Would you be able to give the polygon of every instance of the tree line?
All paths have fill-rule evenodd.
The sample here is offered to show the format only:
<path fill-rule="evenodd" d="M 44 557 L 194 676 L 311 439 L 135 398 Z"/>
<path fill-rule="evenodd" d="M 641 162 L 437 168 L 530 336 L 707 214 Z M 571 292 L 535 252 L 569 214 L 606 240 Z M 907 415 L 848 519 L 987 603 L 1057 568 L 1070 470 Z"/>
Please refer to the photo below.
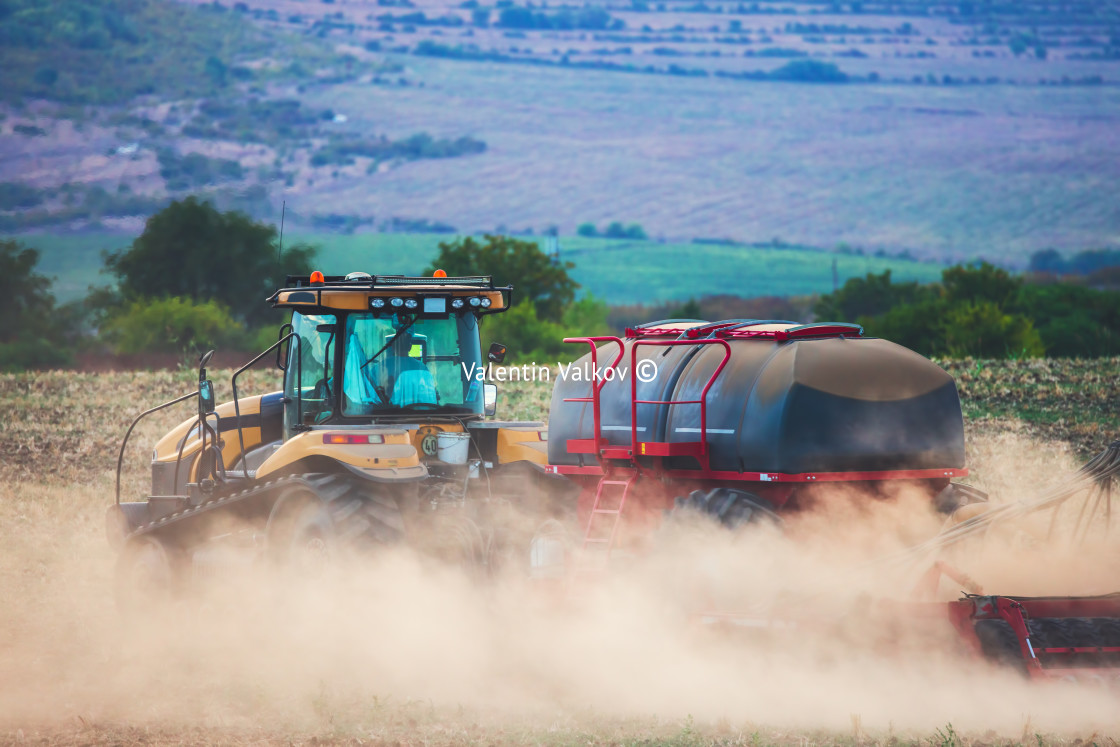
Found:
<path fill-rule="evenodd" d="M 889 271 L 850 279 L 836 292 L 818 297 L 749 299 L 715 297 L 657 307 L 608 307 L 605 301 L 583 294 L 570 272 L 575 265 L 550 258 L 535 242 L 495 234 L 441 242 L 425 276 L 441 268 L 451 275 L 492 275 L 496 283 L 515 285 L 514 306 L 506 313 L 486 317 L 482 326 L 483 344 L 498 340 L 510 348 L 512 362 L 550 362 L 578 357 L 582 350 L 562 342 L 564 337 L 617 333 L 625 327 L 664 317 L 712 319 L 763 316 L 805 321 L 812 319 L 860 323 L 868 334 L 888 339 L 928 356 L 995 358 L 1120 356 L 1120 292 L 1056 281 L 1039 266 L 1022 278 L 987 263 L 947 268 L 938 283 L 895 282 Z M 317 249 L 306 245 L 287 246 L 279 255 L 276 229 L 236 211 L 221 212 L 208 202 L 189 196 L 154 214 L 131 246 L 102 256 L 114 285 L 92 288 L 84 300 L 56 307 L 48 278 L 37 272 L 38 252 L 16 241 L 0 241 L 0 369 L 66 367 L 75 352 L 86 350 L 125 353 L 158 352 L 191 355 L 211 347 L 258 352 L 274 342 L 282 318 L 263 301 L 291 275 L 308 275 L 314 268 Z M 1100 271 L 1098 254 L 1063 261 Z M 1037 263 L 1060 261 L 1047 253 Z"/>
<path fill-rule="evenodd" d="M 983 261 L 977 265 L 951 267 L 943 271 L 941 282 L 924 286 L 915 282 L 894 283 L 890 271 L 849 279 L 838 291 L 821 297 L 812 308 L 817 319 L 859 322 L 868 334 L 888 339 L 928 356 L 995 358 L 1052 357 L 1096 357 L 1120 355 L 1120 292 L 1094 289 L 1081 284 L 1053 282 L 1029 282 Z"/>

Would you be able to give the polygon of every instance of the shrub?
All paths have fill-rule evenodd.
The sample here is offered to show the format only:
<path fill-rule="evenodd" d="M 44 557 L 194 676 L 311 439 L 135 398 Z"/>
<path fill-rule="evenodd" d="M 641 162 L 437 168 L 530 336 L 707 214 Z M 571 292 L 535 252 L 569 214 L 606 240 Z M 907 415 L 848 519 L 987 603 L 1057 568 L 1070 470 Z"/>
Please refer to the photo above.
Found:
<path fill-rule="evenodd" d="M 949 310 L 944 321 L 945 341 L 948 353 L 955 357 L 997 358 L 1010 357 L 1038 357 L 1044 354 L 1044 347 L 1038 331 L 1034 329 L 1032 321 L 1023 315 L 1006 313 L 989 300 L 957 305 Z"/>
<path fill-rule="evenodd" d="M 0 343 L 0 371 L 8 372 L 32 369 L 41 369 L 64 368 L 73 361 L 69 351 L 45 339 L 22 339 L 9 343 Z"/>
<path fill-rule="evenodd" d="M 828 83 L 840 83 L 848 81 L 849 77 L 834 64 L 811 59 L 798 59 L 788 63 L 770 73 L 769 77 L 774 80 L 797 82 Z"/>
<path fill-rule="evenodd" d="M 239 347 L 247 342 L 244 326 L 232 318 L 228 309 L 216 301 L 197 302 L 183 297 L 135 300 L 107 318 L 100 331 L 102 338 L 121 353 L 202 351 L 206 349 L 221 347 Z"/>

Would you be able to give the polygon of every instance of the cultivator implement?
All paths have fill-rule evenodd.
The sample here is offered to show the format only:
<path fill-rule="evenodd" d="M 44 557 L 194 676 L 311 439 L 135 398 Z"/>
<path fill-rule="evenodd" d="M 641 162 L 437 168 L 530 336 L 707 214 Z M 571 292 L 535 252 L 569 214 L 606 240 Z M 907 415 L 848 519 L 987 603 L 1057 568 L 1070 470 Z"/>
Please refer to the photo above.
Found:
<path fill-rule="evenodd" d="M 1094 678 L 1120 685 L 1120 594 L 1092 597 L 1022 597 L 970 595 L 949 604 L 949 617 L 954 627 L 975 652 L 987 658 L 1010 666 L 1033 678 Z"/>

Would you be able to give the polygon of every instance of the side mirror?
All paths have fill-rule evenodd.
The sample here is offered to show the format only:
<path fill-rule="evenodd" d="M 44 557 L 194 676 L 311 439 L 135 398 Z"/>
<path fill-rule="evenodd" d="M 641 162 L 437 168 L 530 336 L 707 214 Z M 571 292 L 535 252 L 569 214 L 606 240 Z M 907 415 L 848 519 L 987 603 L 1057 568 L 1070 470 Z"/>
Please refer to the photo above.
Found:
<path fill-rule="evenodd" d="M 499 343 L 495 342 L 489 346 L 487 357 L 488 361 L 495 364 L 499 364 L 503 363 L 507 352 L 507 347 Z"/>
<path fill-rule="evenodd" d="M 215 404 L 213 382 L 209 380 L 199 381 L 198 408 L 200 418 L 204 419 L 210 414 L 214 412 Z"/>
<path fill-rule="evenodd" d="M 491 417 L 496 414 L 497 386 L 492 383 L 487 383 L 483 385 L 484 413 L 486 417 Z"/>
<path fill-rule="evenodd" d="M 276 367 L 282 371 L 286 371 L 287 359 L 290 346 L 290 340 L 286 344 L 284 341 L 292 331 L 292 324 L 286 323 L 280 327 L 278 334 L 278 340 L 281 344 L 278 345 L 276 351 Z"/>

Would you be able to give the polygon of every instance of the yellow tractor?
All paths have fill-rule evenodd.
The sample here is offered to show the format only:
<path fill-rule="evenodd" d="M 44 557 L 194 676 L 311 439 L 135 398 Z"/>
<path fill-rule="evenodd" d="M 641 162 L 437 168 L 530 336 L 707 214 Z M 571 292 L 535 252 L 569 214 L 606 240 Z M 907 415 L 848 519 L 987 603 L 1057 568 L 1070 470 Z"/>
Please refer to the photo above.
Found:
<path fill-rule="evenodd" d="M 495 342 L 484 358 L 478 328 L 483 317 L 508 310 L 513 288 L 495 286 L 489 276 L 449 277 L 439 270 L 433 277 L 375 276 L 364 273 L 291 277 L 267 302 L 292 314 L 276 343 L 232 375 L 233 401 L 215 406 L 213 382 L 206 375 L 209 353 L 200 362 L 197 390 L 140 414 L 126 433 L 118 458 L 116 502 L 106 516 L 109 539 L 119 549 L 118 594 L 126 602 L 140 593 L 180 591 L 237 547 L 236 557 L 318 567 L 341 556 L 403 542 L 487 574 L 503 564 L 529 566 L 529 543 L 537 526 L 574 505 L 569 481 L 547 471 L 547 432 L 540 422 L 495 422 L 496 386 L 484 380 L 487 364 L 502 364 L 506 350 Z M 198 412 L 159 440 L 152 455 L 152 493 L 139 502 L 121 502 L 121 469 L 129 436 L 142 417 L 189 399 L 197 399 Z M 252 366 L 271 357 L 283 372 L 283 390 L 262 395 L 240 396 L 237 378 Z"/>

